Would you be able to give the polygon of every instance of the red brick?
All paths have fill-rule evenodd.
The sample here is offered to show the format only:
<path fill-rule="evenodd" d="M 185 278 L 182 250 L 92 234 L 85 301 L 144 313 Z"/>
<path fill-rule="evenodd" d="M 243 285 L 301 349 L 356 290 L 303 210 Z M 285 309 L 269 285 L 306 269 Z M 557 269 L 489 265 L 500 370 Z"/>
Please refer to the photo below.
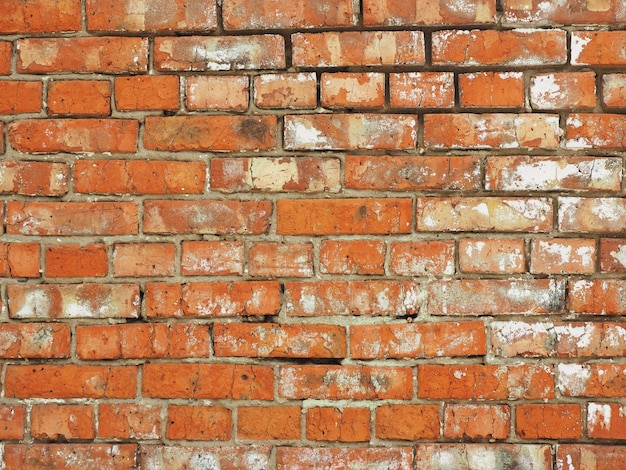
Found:
<path fill-rule="evenodd" d="M 17 71 L 22 73 L 38 74 L 83 72 L 120 74 L 125 73 L 147 73 L 148 53 L 148 40 L 144 38 L 126 37 L 74 37 L 72 38 L 33 38 L 21 39 L 17 41 L 18 56 L 17 61 Z M 75 53 L 80 50 L 80 54 Z"/>
<path fill-rule="evenodd" d="M 596 105 L 596 76 L 594 72 L 580 72 L 576 73 L 566 72 L 535 75 L 532 76 L 530 84 L 530 101 L 533 108 L 545 110 L 580 108 L 594 108 Z"/>
<path fill-rule="evenodd" d="M 517 436 L 523 439 L 576 439 L 581 437 L 582 431 L 582 413 L 580 405 L 576 404 L 530 404 L 516 406 L 516 432 Z"/>
<path fill-rule="evenodd" d="M 24 406 L 8 406 L 0 406 L 0 437 L 3 441 L 12 440 L 21 440 L 24 436 L 25 425 L 26 409 Z"/>
<path fill-rule="evenodd" d="M 441 322 L 424 324 L 416 323 L 402 323 L 379 325 L 352 325 L 350 329 L 350 357 L 360 359 L 413 358 L 452 356 L 471 356 L 484 355 L 486 351 L 486 338 L 484 324 L 480 322 Z"/>
<path fill-rule="evenodd" d="M 33 278 L 40 277 L 40 248 L 38 243 L 0 243 L 0 277 L 20 277 Z"/>
<path fill-rule="evenodd" d="M 182 305 L 182 291 L 183 285 L 175 283 L 155 282 L 157 283 L 146 283 L 145 292 L 145 308 L 147 317 L 179 317 L 183 316 Z"/>
<path fill-rule="evenodd" d="M 224 192 L 248 192 L 252 191 L 271 192 L 281 192 L 285 191 L 310 193 L 323 192 L 338 192 L 341 187 L 340 161 L 334 158 L 312 157 L 260 157 L 256 156 L 252 158 L 213 158 L 210 163 L 211 181 L 211 189 Z"/>
<path fill-rule="evenodd" d="M 565 469 L 567 465 L 575 469 L 612 470 L 618 468 L 626 459 L 626 447 L 611 445 L 604 446 L 600 445 L 580 444 L 560 444 L 557 446 L 556 463 L 558 469 L 562 468 Z"/>
<path fill-rule="evenodd" d="M 305 366 L 280 366 L 278 381 L 278 393 L 280 397 L 288 399 L 390 399 L 411 399 L 413 392 L 413 380 L 411 368 L 406 367 L 350 366 L 303 365 Z"/>
<path fill-rule="evenodd" d="M 626 74 L 606 74 L 602 76 L 602 102 L 606 107 L 613 108 L 622 108 L 626 107 Z"/>
<path fill-rule="evenodd" d="M 8 127 L 9 133 L 9 141 L 12 147 L 22 153 L 52 153 L 67 152 L 71 153 L 94 152 L 113 152 L 128 153 L 135 152 L 137 148 L 138 122 L 134 120 L 110 119 L 34 119 L 10 123 Z"/>
<path fill-rule="evenodd" d="M 511 280 L 487 279 L 485 280 L 446 280 L 434 281 L 429 284 L 429 301 L 428 310 L 431 315 L 493 315 L 558 313 L 562 311 L 564 306 L 565 284 L 554 279 L 517 279 Z"/>
<path fill-rule="evenodd" d="M 178 323 L 169 325 L 163 323 L 153 324 L 138 324 L 76 326 L 76 353 L 78 357 L 84 360 L 115 359 L 126 358 L 174 358 L 205 357 L 209 355 L 209 329 L 207 325 L 202 325 Z"/>
<path fill-rule="evenodd" d="M 496 238 L 482 238 L 480 239 L 465 239 L 459 240 L 459 263 L 461 272 L 476 273 L 498 273 L 502 274 L 515 273 L 521 273 L 525 272 L 525 255 L 524 240 L 518 239 Z"/>
<path fill-rule="evenodd" d="M 0 75 L 10 75 L 12 67 L 11 61 L 12 53 L 12 43 L 7 41 L 0 41 Z"/>
<path fill-rule="evenodd" d="M 157 406 L 128 404 L 124 403 L 116 404 L 101 403 L 99 407 L 98 436 L 102 438 L 125 439 L 160 439 L 162 430 L 161 407 Z"/>
<path fill-rule="evenodd" d="M 478 157 L 468 156 L 440 156 L 345 156 L 345 183 L 347 188 L 393 191 L 430 190 L 438 189 L 443 190 L 465 190 L 478 189 L 480 185 L 480 161 Z"/>
<path fill-rule="evenodd" d="M 25 1 L 15 0 L 4 0 L 2 7 L 3 14 L 0 18 L 0 34 L 31 33 L 51 33 L 79 31 L 81 27 L 81 0 L 29 0 Z"/>
<path fill-rule="evenodd" d="M 403 276 L 413 276 L 454 274 L 455 270 L 454 262 L 455 244 L 453 240 L 444 240 L 442 241 L 425 241 L 395 242 L 391 243 L 390 252 L 390 259 L 389 266 L 391 273 Z"/>
<path fill-rule="evenodd" d="M 339 67 L 362 66 L 413 66 L 425 64 L 424 35 L 422 31 L 369 31 L 351 32 L 296 33 L 292 35 L 293 53 L 293 66 L 298 67 Z"/>
<path fill-rule="evenodd" d="M 588 274 L 595 272 L 596 258 L 596 244 L 595 240 L 583 239 L 534 239 L 531 244 L 531 272 L 545 274 L 579 273 Z"/>
<path fill-rule="evenodd" d="M 285 325 L 252 323 L 238 324 L 214 323 L 213 329 L 214 356 L 257 357 L 317 358 L 342 358 L 346 356 L 346 333 L 344 327 L 329 325 Z"/>
<path fill-rule="evenodd" d="M 611 238 L 600 238 L 600 270 L 603 272 L 614 272 L 621 273 L 626 272 L 626 239 L 622 238 L 615 239 Z"/>
<path fill-rule="evenodd" d="M 416 116 L 396 114 L 317 114 L 313 115 L 293 115 L 285 116 L 284 147 L 288 150 L 352 150 L 375 149 L 413 149 L 416 143 L 417 121 Z"/>
<path fill-rule="evenodd" d="M 0 324 L 0 357 L 7 359 L 12 358 L 64 358 L 70 356 L 70 330 L 68 325 L 45 323 L 9 324 Z"/>
<path fill-rule="evenodd" d="M 448 469 L 451 462 L 462 468 L 483 468 L 483 464 L 490 465 L 495 469 L 504 469 L 513 466 L 526 467 L 538 470 L 553 470 L 551 446 L 547 445 L 492 444 L 461 444 L 455 443 L 453 444 L 417 444 L 415 457 L 416 467 L 422 470 L 441 470 Z"/>
<path fill-rule="evenodd" d="M 372 468 L 406 470 L 413 470 L 413 449 L 409 447 L 379 448 L 375 447 L 364 448 L 285 447 L 277 447 L 277 470 L 311 470 L 334 467 L 343 469 L 354 468 Z"/>
<path fill-rule="evenodd" d="M 623 233 L 626 227 L 626 199 L 620 198 L 590 198 L 568 197 L 561 197 L 558 199 L 559 207 L 558 213 L 559 221 L 559 230 L 563 232 L 568 232 L 613 233 L 618 234 Z"/>
<path fill-rule="evenodd" d="M 450 404 L 445 406 L 444 411 L 444 437 L 448 438 L 465 440 L 484 439 L 496 440 L 505 439 L 509 436 L 510 422 L 510 410 L 508 405 L 478 405 Z"/>
<path fill-rule="evenodd" d="M 49 83 L 47 99 L 48 111 L 50 115 L 109 115 L 111 112 L 111 87 L 110 82 L 99 80 L 56 80 Z"/>
<path fill-rule="evenodd" d="M 401 198 L 394 198 L 372 199 L 346 199 L 330 200 L 326 199 L 304 200 L 277 200 L 277 233 L 283 235 L 328 235 L 351 234 L 388 234 L 409 233 L 411 229 L 412 215 L 411 199 Z"/>
<path fill-rule="evenodd" d="M 85 236 L 136 234 L 138 230 L 137 207 L 135 203 L 131 202 L 16 202 L 9 201 L 7 205 L 7 233 L 12 234 L 30 235 Z"/>
<path fill-rule="evenodd" d="M 148 363 L 143 365 L 142 395 L 145 397 L 160 398 L 225 399 L 244 400 L 272 400 L 274 393 L 274 375 L 272 367 L 249 365 L 221 364 L 193 364 L 189 363 L 155 364 Z"/>
<path fill-rule="evenodd" d="M 454 84 L 454 74 L 451 72 L 409 72 L 405 73 L 394 73 L 390 74 L 390 98 L 391 106 L 405 108 L 450 108 L 454 106 L 455 87 Z"/>
<path fill-rule="evenodd" d="M 65 245 L 50 245 L 46 247 L 45 256 L 45 274 L 49 277 L 77 277 L 81 278 L 88 277 L 105 277 L 108 273 L 108 254 L 106 245 L 102 244 L 90 244 L 86 245 L 70 244 Z"/>
<path fill-rule="evenodd" d="M 413 315 L 418 314 L 423 297 L 420 283 L 412 282 L 403 282 L 392 280 L 378 280 L 374 281 L 343 281 L 293 282 L 286 282 L 284 286 L 285 292 L 285 311 L 288 316 L 363 315 Z"/>
<path fill-rule="evenodd" d="M 252 446 L 248 445 L 236 447 L 221 446 L 215 447 L 197 447 L 174 445 L 141 445 L 140 450 L 140 468 L 163 468 L 180 469 L 191 468 L 195 465 L 206 462 L 212 465 L 217 465 L 220 470 L 240 470 L 255 464 L 260 468 L 270 468 L 270 453 L 272 446 Z"/>
<path fill-rule="evenodd" d="M 540 66 L 565 64 L 567 59 L 566 31 L 561 30 L 522 29 L 505 31 L 483 30 L 461 30 L 435 31 L 432 36 L 432 62 L 436 65 L 488 66 L 496 65 L 501 66 Z"/>
<path fill-rule="evenodd" d="M 474 72 L 476 73 L 459 74 L 459 100 L 462 107 L 512 107 L 519 108 L 524 105 L 524 76 L 522 72 Z"/>
<path fill-rule="evenodd" d="M 416 230 L 422 232 L 488 231 L 507 232 L 543 232 L 551 230 L 553 213 L 551 200 L 546 198 L 459 197 L 426 197 L 417 199 L 417 219 Z"/>
<path fill-rule="evenodd" d="M 230 440 L 232 431 L 232 419 L 230 410 L 222 407 L 169 405 L 168 408 L 166 438 L 176 440 L 212 440 L 225 441 Z"/>
<path fill-rule="evenodd" d="M 626 408 L 620 404 L 611 404 L 589 403 L 587 417 L 587 433 L 590 438 L 603 439 L 615 439 L 626 440 Z"/>
<path fill-rule="evenodd" d="M 217 16 L 215 0 L 179 0 L 175 1 L 163 0 L 150 0 L 137 4 L 127 0 L 87 0 L 86 9 L 87 27 L 88 31 L 108 31 L 131 32 L 155 31 L 162 32 L 179 31 L 183 32 L 192 31 L 210 31 L 217 28 Z"/>
<path fill-rule="evenodd" d="M 248 251 L 248 272 L 251 276 L 264 277 L 311 277 L 313 274 L 313 247 L 310 243 L 302 244 L 258 243 L 254 243 Z"/>
<path fill-rule="evenodd" d="M 238 70 L 280 69 L 285 67 L 285 45 L 282 35 L 265 35 L 202 37 L 204 36 L 169 37 L 155 38 L 154 53 L 155 68 L 160 71 L 213 71 Z"/>
<path fill-rule="evenodd" d="M 37 113 L 41 111 L 42 107 L 42 100 L 43 86 L 41 81 L 12 81 L 4 80 L 0 82 L 0 114 L 10 114 Z"/>
<path fill-rule="evenodd" d="M 121 111 L 148 110 L 177 110 L 179 107 L 179 78 L 176 76 L 137 76 L 133 77 L 116 77 L 114 86 L 115 90 L 115 104 L 117 109 Z"/>
<path fill-rule="evenodd" d="M 3 160 L 0 164 L 0 193 L 7 194 L 17 194 L 29 196 L 61 196 L 67 193 L 68 189 L 69 169 L 68 165 L 64 163 L 56 163 L 29 161 Z"/>
<path fill-rule="evenodd" d="M 617 66 L 626 64 L 626 60 L 620 52 L 626 42 L 626 32 L 622 31 L 574 31 L 571 37 L 571 65 Z"/>
<path fill-rule="evenodd" d="M 611 157 L 557 156 L 552 157 L 530 156 L 497 156 L 487 157 L 485 172 L 485 189 L 489 190 L 516 191 L 544 191 L 589 190 L 619 191 L 621 186 L 621 180 L 622 160 Z"/>
<path fill-rule="evenodd" d="M 175 264 L 176 248 L 174 244 L 168 243 L 130 243 L 128 244 L 115 244 L 113 255 L 113 268 L 115 277 L 121 277 L 130 276 L 134 277 L 155 276 L 171 276 L 175 274 Z"/>
<path fill-rule="evenodd" d="M 131 284 L 84 284 L 71 284 L 11 285 L 7 287 L 8 304 L 10 317 L 20 319 L 30 319 L 106 318 L 135 318 L 139 316 L 140 299 L 138 286 Z"/>
<path fill-rule="evenodd" d="M 63 440 L 92 439 L 95 437 L 94 426 L 94 410 L 92 406 L 72 405 L 34 405 L 31 411 L 31 435 L 34 439 L 41 440 Z"/>
<path fill-rule="evenodd" d="M 554 2 L 544 2 L 528 0 L 506 0 L 504 6 L 505 22 L 533 23 L 539 25 L 563 24 L 568 25 L 577 24 L 600 24 L 626 21 L 626 13 L 623 9 L 623 5 L 617 0 L 588 1 L 584 0 L 571 0 L 565 4 L 561 4 Z"/>
<path fill-rule="evenodd" d="M 496 5 L 494 0 L 484 0 L 468 2 L 461 0 L 456 0 L 441 2 L 415 3 L 411 2 L 405 3 L 392 0 L 364 0 L 364 22 L 366 26 L 435 25 L 462 24 L 495 23 Z"/>
<path fill-rule="evenodd" d="M 545 399 L 554 397 L 554 380 L 552 367 L 540 365 L 501 366 L 489 365 L 418 365 L 418 398 L 490 400 L 514 400 Z"/>
<path fill-rule="evenodd" d="M 239 439 L 266 440 L 291 440 L 300 439 L 301 415 L 301 409 L 295 406 L 289 407 L 285 406 L 263 407 L 245 407 L 243 406 L 238 408 L 237 413 L 238 418 L 237 431 L 237 435 Z"/>
<path fill-rule="evenodd" d="M 620 279 L 601 279 L 596 280 L 570 280 L 568 287 L 569 310 L 572 312 L 603 315 L 622 315 L 626 310 L 626 280 Z"/>
<path fill-rule="evenodd" d="M 268 74 L 258 75 L 254 77 L 254 100 L 257 107 L 262 108 L 314 109 L 317 104 L 317 82 L 315 73 L 310 73 L 290 73 Z"/>
<path fill-rule="evenodd" d="M 147 117 L 145 125 L 144 144 L 147 149 L 154 150 L 184 151 L 189 150 L 237 151 L 252 150 L 269 150 L 274 148 L 276 144 L 276 116 L 228 116 L 212 115 L 205 116 Z"/>
<path fill-rule="evenodd" d="M 66 470 L 83 470 L 89 468 L 104 468 L 114 470 L 131 470 L 136 468 L 137 445 L 133 444 L 90 444 L 23 444 L 5 445 L 3 461 L 7 469 L 38 470 L 45 468 L 62 468 Z"/>
<path fill-rule="evenodd" d="M 72 364 L 58 365 L 8 365 L 6 370 L 5 389 L 5 396 L 15 398 L 134 398 L 136 394 L 137 380 L 137 367 L 133 366 L 81 366 Z"/>
<path fill-rule="evenodd" d="M 424 145 L 429 148 L 489 149 L 494 148 L 556 148 L 559 144 L 559 116 L 551 114 L 465 114 L 429 114 L 424 117 Z"/>
<path fill-rule="evenodd" d="M 376 408 L 376 418 L 375 431 L 377 439 L 412 440 L 437 440 L 440 436 L 439 409 L 439 405 L 383 405 Z"/>
<path fill-rule="evenodd" d="M 182 246 L 181 274 L 186 275 L 242 275 L 244 270 L 244 246 L 242 242 L 220 241 L 183 241 Z"/>
<path fill-rule="evenodd" d="M 323 107 L 330 108 L 354 108 L 381 107 L 384 105 L 385 95 L 385 85 L 384 74 L 380 73 L 360 73 L 341 72 L 337 73 L 323 73 L 321 77 L 321 103 Z"/>
<path fill-rule="evenodd" d="M 341 409 L 326 407 L 309 408 L 306 412 L 306 435 L 307 439 L 315 441 L 346 442 L 370 442 L 370 410 L 365 408 L 345 408 Z"/>
<path fill-rule="evenodd" d="M 384 274 L 384 267 L 386 247 L 384 242 L 379 240 L 322 240 L 320 248 L 320 272 L 334 274 Z"/>
<path fill-rule="evenodd" d="M 357 25 L 358 6 L 355 12 L 355 4 L 350 0 L 306 0 L 293 3 L 289 3 L 278 0 L 225 0 L 223 6 L 223 19 L 225 29 L 248 29 L 299 28 L 353 26 Z"/>
<path fill-rule="evenodd" d="M 595 363 L 591 364 L 569 363 L 567 364 L 558 364 L 558 382 L 557 387 L 560 393 L 565 396 L 584 397 L 621 398 L 626 385 L 626 366 L 622 364 L 617 364 Z"/>
<path fill-rule="evenodd" d="M 588 148 L 611 149 L 620 149 L 626 146 L 626 116 L 619 114 L 569 114 L 566 123 L 566 146 L 569 148 Z"/>
<path fill-rule="evenodd" d="M 225 110 L 244 111 L 248 108 L 249 86 L 249 78 L 246 76 L 199 76 L 186 78 L 186 105 L 188 110 Z"/>

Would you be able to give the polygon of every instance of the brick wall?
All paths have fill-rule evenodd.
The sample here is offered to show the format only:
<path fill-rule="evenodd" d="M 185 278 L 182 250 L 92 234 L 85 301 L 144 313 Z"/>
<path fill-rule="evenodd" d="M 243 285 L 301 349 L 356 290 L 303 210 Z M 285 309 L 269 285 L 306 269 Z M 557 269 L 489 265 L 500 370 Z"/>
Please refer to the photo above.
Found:
<path fill-rule="evenodd" d="M 626 6 L 619 0 L 443 0 L 439 1 L 349 0 L 0 0 L 0 229 L 1 323 L 0 467 L 10 469 L 68 468 L 73 469 L 454 469 L 615 470 L 626 465 L 626 413 L 626 202 L 622 174 L 626 129 Z"/>

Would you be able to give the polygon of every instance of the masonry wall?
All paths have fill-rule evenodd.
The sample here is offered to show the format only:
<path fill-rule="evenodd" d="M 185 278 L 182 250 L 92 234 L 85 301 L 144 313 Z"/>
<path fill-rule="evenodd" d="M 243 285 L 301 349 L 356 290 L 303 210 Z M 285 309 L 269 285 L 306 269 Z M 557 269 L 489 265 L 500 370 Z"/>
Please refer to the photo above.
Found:
<path fill-rule="evenodd" d="M 332 469 L 615 470 L 626 466 L 626 278 L 626 203 L 622 178 L 626 139 L 626 5 L 620 0 L 453 0 L 429 1 L 361 0 L 0 0 L 0 229 L 1 323 L 0 467 L 4 469 Z"/>

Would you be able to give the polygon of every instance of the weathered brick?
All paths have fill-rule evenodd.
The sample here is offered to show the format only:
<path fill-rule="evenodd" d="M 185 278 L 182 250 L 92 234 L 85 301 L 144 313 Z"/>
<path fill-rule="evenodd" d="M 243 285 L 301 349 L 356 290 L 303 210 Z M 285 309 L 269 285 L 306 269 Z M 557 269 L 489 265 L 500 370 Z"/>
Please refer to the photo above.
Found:
<path fill-rule="evenodd" d="M 589 397 L 618 398 L 623 396 L 623 391 L 626 386 L 626 366 L 619 364 L 594 363 L 592 364 L 568 363 L 568 364 L 558 364 L 558 379 L 557 388 L 562 395 L 576 397 Z"/>
<path fill-rule="evenodd" d="M 215 323 L 213 327 L 214 356 L 256 357 L 321 358 L 342 358 L 346 356 L 346 333 L 344 327 L 328 325 L 287 325 L 265 324 L 237 324 Z"/>
<path fill-rule="evenodd" d="M 339 72 L 337 73 L 323 73 L 321 77 L 321 105 L 327 108 L 342 108 L 381 107 L 384 105 L 385 93 L 385 87 L 384 74 L 378 73 L 361 73 Z"/>
<path fill-rule="evenodd" d="M 531 23 L 539 25 L 566 24 L 600 24 L 626 21 L 626 12 L 622 3 L 618 0 L 601 0 L 597 1 L 577 0 L 568 1 L 566 5 L 555 2 L 545 2 L 529 0 L 506 0 L 504 4 L 504 18 L 506 22 L 517 23 Z"/>
<path fill-rule="evenodd" d="M 2 80 L 0 83 L 0 114 L 6 114 L 39 113 L 42 108 L 42 100 L 43 86 L 41 81 L 26 81 L 18 80 L 14 81 Z"/>
<path fill-rule="evenodd" d="M 232 423 L 231 410 L 222 407 L 200 406 L 168 405 L 168 409 L 166 438 L 176 440 L 210 440 L 225 441 L 230 440 L 232 431 Z"/>
<path fill-rule="evenodd" d="M 34 405 L 31 411 L 31 436 L 37 440 L 50 440 L 55 441 L 62 440 L 93 439 L 95 436 L 94 423 L 94 410 L 92 406 L 74 405 Z"/>
<path fill-rule="evenodd" d="M 162 445 L 141 445 L 140 450 L 140 468 L 146 468 L 181 470 L 191 468 L 199 463 L 205 463 L 217 465 L 220 470 L 252 470 L 256 468 L 270 468 L 270 453 L 272 446 L 254 446 L 248 445 L 237 447 L 221 446 L 201 447 Z"/>
<path fill-rule="evenodd" d="M 0 75 L 10 75 L 12 68 L 11 60 L 12 54 L 12 43 L 8 41 L 0 41 Z"/>
<path fill-rule="evenodd" d="M 249 78 L 246 76 L 198 76 L 186 78 L 186 105 L 188 110 L 223 110 L 244 111 L 248 108 L 249 86 Z"/>
<path fill-rule="evenodd" d="M 67 193 L 69 181 L 69 168 L 67 164 L 63 163 L 56 163 L 28 161 L 3 160 L 0 164 L 0 193 L 5 194 L 18 194 L 28 196 L 61 196 Z"/>
<path fill-rule="evenodd" d="M 96 444 L 92 443 L 84 444 L 5 444 L 2 462 L 7 469 L 36 470 L 43 468 L 63 468 L 67 470 L 79 470 L 89 468 L 104 468 L 114 470 L 130 470 L 136 468 L 137 444 Z"/>
<path fill-rule="evenodd" d="M 115 96 L 115 104 L 117 109 L 123 111 L 148 110 L 175 110 L 179 108 L 179 78 L 175 76 L 136 76 L 132 77 L 116 77 L 114 84 Z"/>
<path fill-rule="evenodd" d="M 31 38 L 21 39 L 17 41 L 18 56 L 17 61 L 17 70 L 21 73 L 37 74 L 86 72 L 115 74 L 130 73 L 147 73 L 148 53 L 148 40 L 144 38 L 126 37 L 74 37 L 72 38 Z"/>
<path fill-rule="evenodd" d="M 414 323 L 402 323 L 379 325 L 352 325 L 350 329 L 350 354 L 351 358 L 368 359 L 441 357 L 446 356 L 467 356 L 482 355 L 486 353 L 486 337 L 483 322 L 439 322 L 426 324 Z"/>
<path fill-rule="evenodd" d="M 395 114 L 316 114 L 314 115 L 293 115 L 285 116 L 284 147 L 288 150 L 351 150 L 374 149 L 412 149 L 416 146 L 417 132 L 417 121 L 416 116 Z"/>
<path fill-rule="evenodd" d="M 417 444 L 416 449 L 415 463 L 417 468 L 425 470 L 448 470 L 451 464 L 457 466 L 457 468 L 482 469 L 485 463 L 495 469 L 511 467 L 516 467 L 522 468 L 526 467 L 538 470 L 552 470 L 552 460 L 551 446 L 535 444 L 531 445 L 509 444 L 453 444 Z"/>
<path fill-rule="evenodd" d="M 88 277 L 105 277 L 108 273 L 108 254 L 107 247 L 103 244 L 89 244 L 85 245 L 71 244 L 66 244 L 62 245 L 47 245 L 45 252 L 45 275 L 51 277 L 77 277 L 81 278 Z"/>
<path fill-rule="evenodd" d="M 454 262 L 455 250 L 455 245 L 454 241 L 441 240 L 442 241 L 423 241 L 401 242 L 394 242 L 390 244 L 389 268 L 391 273 L 404 276 L 447 275 L 454 274 L 455 270 Z"/>
<path fill-rule="evenodd" d="M 617 239 L 609 238 L 600 238 L 600 270 L 603 272 L 616 272 L 621 273 L 626 272 L 626 239 L 622 238 Z"/>
<path fill-rule="evenodd" d="M 47 98 L 48 111 L 50 115 L 62 115 L 105 116 L 111 114 L 111 87 L 110 82 L 101 80 L 56 80 L 49 83 Z"/>
<path fill-rule="evenodd" d="M 469 114 L 462 114 L 429 114 L 424 116 L 424 145 L 429 148 L 473 149 L 512 148 L 556 148 L 559 144 L 559 115 L 547 114 Z"/>
<path fill-rule="evenodd" d="M 261 108 L 311 109 L 316 107 L 317 101 L 317 80 L 314 72 L 308 73 L 290 73 L 268 74 L 258 75 L 254 77 L 254 100 L 256 105 Z"/>
<path fill-rule="evenodd" d="M 524 76 L 522 72 L 477 72 L 473 73 L 459 74 L 458 78 L 459 84 L 459 100 L 462 107 L 512 107 L 519 108 L 524 105 Z"/>
<path fill-rule="evenodd" d="M 613 108 L 622 108 L 626 107 L 626 74 L 606 74 L 602 76 L 602 102 L 606 107 Z"/>
<path fill-rule="evenodd" d="M 581 437 L 582 431 L 582 413 L 580 405 L 576 404 L 530 404 L 516 406 L 516 432 L 517 436 L 523 439 L 576 439 Z"/>
<path fill-rule="evenodd" d="M 626 281 L 621 279 L 604 279 L 600 280 L 570 280 L 568 287 L 569 310 L 573 312 L 602 315 L 622 315 L 626 310 Z"/>
<path fill-rule="evenodd" d="M 623 233 L 626 227 L 626 199 L 620 198 L 590 198 L 568 197 L 561 197 L 558 199 L 559 207 L 558 211 L 559 227 L 559 231 L 565 232 L 613 233 L 618 234 Z"/>
<path fill-rule="evenodd" d="M 596 76 L 594 72 L 579 72 L 577 73 L 567 72 L 536 75 L 532 76 L 530 84 L 530 101 L 533 108 L 542 110 L 594 108 L 596 104 Z"/>
<path fill-rule="evenodd" d="M 282 35 L 266 35 L 238 36 L 205 37 L 201 36 L 167 37 L 155 38 L 154 53 L 155 68 L 160 71 L 209 71 L 261 69 L 280 69 L 285 67 L 285 45 Z"/>
<path fill-rule="evenodd" d="M 128 404 L 124 403 L 116 404 L 103 403 L 99 405 L 98 436 L 102 438 L 125 439 L 160 439 L 162 430 L 161 407 L 157 406 L 137 404 Z"/>
<path fill-rule="evenodd" d="M 579 469 L 591 468 L 595 470 L 611 470 L 619 467 L 626 459 L 626 447 L 614 445 L 603 445 L 577 444 L 560 444 L 557 446 L 556 463 L 558 470 L 567 468 L 566 465 L 568 465 L 576 470 Z"/>
<path fill-rule="evenodd" d="M 382 448 L 378 447 L 362 448 L 284 447 L 277 447 L 277 470 L 312 470 L 322 468 L 330 468 L 334 466 L 340 468 L 348 468 L 352 466 L 356 468 L 373 468 L 405 470 L 411 470 L 413 466 L 413 449 L 409 447 L 394 447 Z"/>
<path fill-rule="evenodd" d="M 12 277 L 33 278 L 40 277 L 41 273 L 40 268 L 40 247 L 38 243 L 0 243 L 0 277 Z"/>
<path fill-rule="evenodd" d="M 574 31 L 571 35 L 571 65 L 617 66 L 626 64 L 626 59 L 620 51 L 626 42 L 626 32 L 622 31 Z"/>
<path fill-rule="evenodd" d="M 569 148 L 588 148 L 611 149 L 620 149 L 626 147 L 626 116 L 619 114 L 569 114 L 566 123 L 566 146 Z"/>
<path fill-rule="evenodd" d="M 576 273 L 589 274 L 595 272 L 596 258 L 596 244 L 595 240 L 583 239 L 534 239 L 531 244 L 530 270 L 532 273 L 551 274 Z"/>
<path fill-rule="evenodd" d="M 376 408 L 376 420 L 375 429 L 376 437 L 380 439 L 423 440 L 437 440 L 440 436 L 439 409 L 439 405 L 383 405 Z"/>
<path fill-rule="evenodd" d="M 366 408 L 345 408 L 341 409 L 328 407 L 317 407 L 306 410 L 306 435 L 307 439 L 316 441 L 359 442 L 368 442 L 370 439 L 370 410 Z"/>
<path fill-rule="evenodd" d="M 143 370 L 142 393 L 144 397 L 163 398 L 224 399 L 247 400 L 272 400 L 274 393 L 274 375 L 272 367 L 249 365 L 223 364 L 193 364 L 189 363 L 155 364 L 146 363 L 142 366 Z"/>
<path fill-rule="evenodd" d="M 320 247 L 320 272 L 334 274 L 384 274 L 384 267 L 386 247 L 384 242 L 379 240 L 340 240 L 342 241 L 323 240 Z"/>
<path fill-rule="evenodd" d="M 469 439 L 481 439 L 500 440 L 505 439 L 509 436 L 510 422 L 510 408 L 506 405 L 477 405 L 451 404 L 444 407 L 444 437 L 448 438 L 468 440 Z"/>
<path fill-rule="evenodd" d="M 412 200 L 405 198 L 394 198 L 372 199 L 339 199 L 335 200 L 321 199 L 308 200 L 302 199 L 281 200 L 277 201 L 277 233 L 283 235 L 328 235 L 351 234 L 376 234 L 409 233 L 411 229 L 412 215 Z"/>
<path fill-rule="evenodd" d="M 293 66 L 298 67 L 338 67 L 361 66 L 413 66 L 425 64 L 424 35 L 422 31 L 362 31 L 357 32 L 296 33 L 292 35 L 293 53 Z"/>
<path fill-rule="evenodd" d="M 62 358 L 69 357 L 70 353 L 70 331 L 68 325 L 45 323 L 10 324 L 4 323 L 0 325 L 0 357 L 4 359 L 17 358 L 41 359 L 42 358 Z"/>
<path fill-rule="evenodd" d="M 622 440 L 626 439 L 626 408 L 620 404 L 589 403 L 587 417 L 587 433 L 590 438 L 609 439 L 618 439 Z"/>
<path fill-rule="evenodd" d="M 14 284 L 7 287 L 9 314 L 11 318 L 26 319 L 89 318 L 135 318 L 139 316 L 140 299 L 138 286 L 131 284 L 85 284 L 21 285 Z"/>
<path fill-rule="evenodd" d="M 456 0 L 441 2 L 430 2 L 422 4 L 414 3 L 399 3 L 393 0 L 364 0 L 364 22 L 366 26 L 433 25 L 462 24 L 495 23 L 496 4 L 495 0 L 483 0 L 468 2 L 461 0 Z"/>
<path fill-rule="evenodd" d="M 4 405 L 0 407 L 0 439 L 5 440 L 21 440 L 24 436 L 26 412 L 25 406 L 16 406 Z"/>
<path fill-rule="evenodd" d="M 155 276 L 171 276 L 175 274 L 175 245 L 170 243 L 129 243 L 127 244 L 116 244 L 113 253 L 113 273 L 115 277 L 121 277 L 130 276 L 134 277 Z"/>
<path fill-rule="evenodd" d="M 248 251 L 248 275 L 260 277 L 311 277 L 313 274 L 313 248 L 311 244 L 254 243 Z"/>
<path fill-rule="evenodd" d="M 461 272 L 476 273 L 498 273 L 502 274 L 513 273 L 521 273 L 525 272 L 525 257 L 524 240 L 518 239 L 497 238 L 466 239 L 459 240 L 459 264 Z"/>
<path fill-rule="evenodd" d="M 237 437 L 241 439 L 264 440 L 293 440 L 300 439 L 301 435 L 301 407 L 291 406 L 256 407 L 248 406 L 240 406 L 237 411 L 238 422 L 237 425 Z"/>
<path fill-rule="evenodd" d="M 394 73 L 390 74 L 390 102 L 392 107 L 409 108 L 450 108 L 454 106 L 454 97 L 455 93 L 454 78 L 454 74 L 450 72 L 407 72 L 405 73 Z"/>
<path fill-rule="evenodd" d="M 4 0 L 2 7 L 3 14 L 0 18 L 0 34 L 6 35 L 20 33 L 51 33 L 80 31 L 81 27 L 81 0 L 30 0 L 26 1 L 14 0 Z"/>
<path fill-rule="evenodd" d="M 242 275 L 244 271 L 244 246 L 242 242 L 232 241 L 184 241 L 182 244 L 181 267 L 181 274 L 186 275 Z"/>

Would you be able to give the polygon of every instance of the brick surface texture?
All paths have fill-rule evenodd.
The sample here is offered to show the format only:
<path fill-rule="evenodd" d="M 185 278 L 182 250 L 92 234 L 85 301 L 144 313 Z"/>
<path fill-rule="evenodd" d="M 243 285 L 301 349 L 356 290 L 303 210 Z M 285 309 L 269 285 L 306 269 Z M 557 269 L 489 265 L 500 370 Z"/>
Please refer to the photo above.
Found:
<path fill-rule="evenodd" d="M 141 470 L 616 470 L 626 469 L 626 182 L 626 3 L 622 0 L 0 0 L 0 469 Z"/>

